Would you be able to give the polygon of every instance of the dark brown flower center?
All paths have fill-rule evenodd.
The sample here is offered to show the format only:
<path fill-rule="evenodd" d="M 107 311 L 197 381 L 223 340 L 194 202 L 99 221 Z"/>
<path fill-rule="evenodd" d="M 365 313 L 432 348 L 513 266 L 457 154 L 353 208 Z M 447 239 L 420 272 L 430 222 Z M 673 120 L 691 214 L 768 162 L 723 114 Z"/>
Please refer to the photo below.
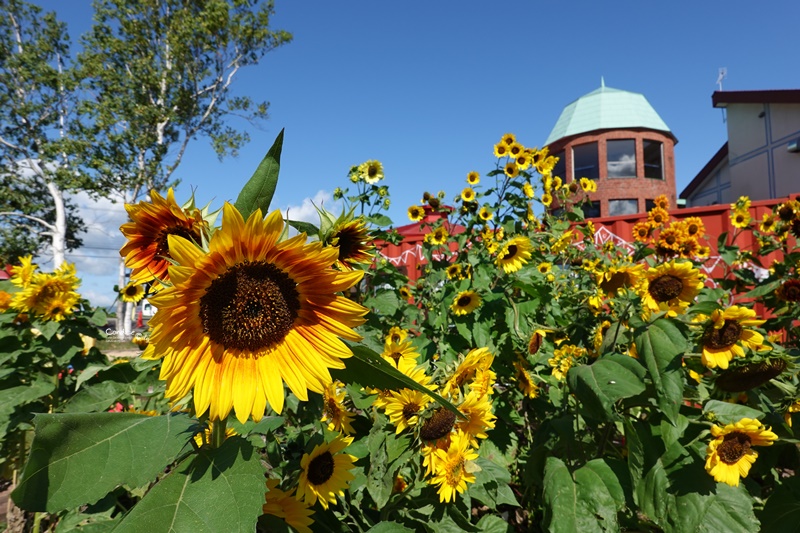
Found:
<path fill-rule="evenodd" d="M 683 283 L 681 279 L 675 276 L 669 274 L 665 274 L 655 279 L 649 283 L 648 291 L 655 301 L 660 302 L 667 302 L 679 296 L 683 289 Z"/>
<path fill-rule="evenodd" d="M 349 259 L 353 259 L 359 250 L 362 243 L 358 236 L 356 231 L 348 229 L 344 229 L 336 235 L 339 252 L 338 259 L 343 262 Z"/>
<path fill-rule="evenodd" d="M 622 287 L 628 283 L 628 277 L 627 273 L 623 272 L 616 272 L 609 279 L 605 279 L 600 283 L 600 287 L 608 294 L 614 294 Z"/>
<path fill-rule="evenodd" d="M 132 297 L 136 295 L 138 287 L 136 286 L 131 286 L 126 288 L 125 292 L 126 296 Z"/>
<path fill-rule="evenodd" d="M 370 178 L 374 178 L 378 173 L 378 169 L 377 165 L 369 165 L 368 167 L 367 174 Z"/>
<path fill-rule="evenodd" d="M 780 295 L 784 300 L 795 302 L 800 301 L 800 280 L 790 280 L 785 282 L 782 286 L 780 290 Z"/>
<path fill-rule="evenodd" d="M 457 301 L 457 306 L 462 308 L 467 306 L 471 303 L 472 299 L 471 296 L 465 295 L 466 296 L 461 296 Z"/>
<path fill-rule="evenodd" d="M 300 303 L 295 281 L 272 263 L 247 261 L 230 268 L 212 282 L 200 300 L 200 316 L 204 331 L 215 342 L 225 347 L 247 351 L 255 351 L 274 346 L 283 340 L 292 327 L 300 309 Z"/>
<path fill-rule="evenodd" d="M 687 233 L 690 235 L 694 235 L 698 233 L 699 231 L 699 226 L 695 223 L 691 223 L 687 228 Z"/>
<path fill-rule="evenodd" d="M 403 419 L 407 421 L 409 420 L 419 412 L 420 408 L 419 404 L 415 402 L 412 402 L 404 405 L 402 412 Z"/>
<path fill-rule="evenodd" d="M 321 485 L 328 481 L 334 473 L 335 465 L 334 459 L 332 455 L 328 450 L 310 460 L 308 465 L 307 474 L 308 481 L 315 485 Z"/>
<path fill-rule="evenodd" d="M 517 254 L 518 247 L 513 244 L 511 244 L 507 246 L 505 255 L 504 255 L 503 259 L 508 260 L 510 260 L 514 258 Z"/>
<path fill-rule="evenodd" d="M 775 359 L 758 363 L 754 363 L 741 367 L 735 368 L 731 368 L 721 373 L 716 380 L 715 385 L 722 390 L 730 392 L 737 392 L 746 391 L 762 385 L 779 375 L 786 370 L 788 365 L 786 361 L 781 359 Z"/>
<path fill-rule="evenodd" d="M 428 441 L 437 440 L 449 434 L 453 428 L 457 416 L 453 412 L 441 407 L 434 411 L 432 416 L 425 421 L 420 430 L 420 436 L 423 440 Z"/>
<path fill-rule="evenodd" d="M 536 331 L 531 337 L 528 346 L 528 350 L 531 355 L 536 354 L 540 349 L 542 344 L 543 338 L 541 334 Z"/>
<path fill-rule="evenodd" d="M 717 330 L 711 325 L 706 331 L 704 337 L 704 344 L 714 349 L 722 349 L 727 348 L 735 344 L 740 338 L 743 328 L 736 320 L 728 320 L 726 319 L 723 326 Z"/>
<path fill-rule="evenodd" d="M 792 221 L 794 217 L 794 211 L 791 205 L 784 205 L 779 208 L 778 213 L 779 218 L 784 221 Z"/>
<path fill-rule="evenodd" d="M 162 230 L 156 238 L 156 250 L 155 254 L 157 257 L 172 258 L 169 253 L 168 236 L 170 235 L 174 235 L 182 237 L 190 241 L 195 241 L 199 240 L 199 236 L 189 228 L 182 226 L 173 226 Z"/>
<path fill-rule="evenodd" d="M 728 434 L 723 437 L 723 442 L 717 448 L 717 454 L 723 462 L 729 465 L 734 465 L 749 452 L 751 445 L 751 438 L 746 433 L 742 433 L 737 431 Z"/>

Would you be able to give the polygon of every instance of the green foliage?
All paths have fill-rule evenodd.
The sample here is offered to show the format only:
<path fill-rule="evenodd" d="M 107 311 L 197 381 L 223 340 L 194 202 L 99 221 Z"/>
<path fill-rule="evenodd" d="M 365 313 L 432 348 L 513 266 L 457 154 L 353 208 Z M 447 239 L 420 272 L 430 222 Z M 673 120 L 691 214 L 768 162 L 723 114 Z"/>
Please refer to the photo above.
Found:
<path fill-rule="evenodd" d="M 269 211 L 270 204 L 276 188 L 280 166 L 280 157 L 282 149 L 284 130 L 281 130 L 271 147 L 251 178 L 242 189 L 236 201 L 235 206 L 245 220 L 255 211 L 259 208 L 265 216 Z"/>

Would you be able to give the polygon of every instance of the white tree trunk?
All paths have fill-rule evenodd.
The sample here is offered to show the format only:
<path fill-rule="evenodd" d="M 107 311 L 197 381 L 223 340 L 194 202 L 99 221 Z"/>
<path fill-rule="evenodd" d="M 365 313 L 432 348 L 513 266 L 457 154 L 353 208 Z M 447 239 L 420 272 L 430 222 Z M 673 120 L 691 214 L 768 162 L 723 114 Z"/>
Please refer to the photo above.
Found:
<path fill-rule="evenodd" d="M 125 307 L 124 303 L 118 295 L 116 307 L 116 317 L 117 315 L 116 326 L 117 336 L 121 337 L 123 330 Z M 120 256 L 119 261 L 119 270 L 118 285 L 121 292 L 126 284 L 126 275 L 125 258 Z"/>
<path fill-rule="evenodd" d="M 54 270 L 59 268 L 65 261 L 67 224 L 63 193 L 55 182 L 47 181 L 47 187 L 53 199 L 56 216 L 55 223 L 55 229 L 52 233 L 51 247 L 53 256 L 53 266 Z"/>
<path fill-rule="evenodd" d="M 126 302 L 125 306 L 124 319 L 122 331 L 126 340 L 132 338 L 132 328 L 133 310 L 134 304 L 131 302 Z"/>

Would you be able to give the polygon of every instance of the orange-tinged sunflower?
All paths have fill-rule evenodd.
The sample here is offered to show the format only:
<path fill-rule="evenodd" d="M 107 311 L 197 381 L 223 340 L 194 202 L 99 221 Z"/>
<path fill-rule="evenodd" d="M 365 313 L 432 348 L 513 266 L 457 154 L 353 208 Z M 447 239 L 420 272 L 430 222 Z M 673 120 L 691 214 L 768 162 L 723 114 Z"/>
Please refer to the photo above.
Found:
<path fill-rule="evenodd" d="M 782 285 L 777 289 L 776 294 L 780 299 L 789 302 L 800 302 L 800 279 L 788 279 L 782 283 Z"/>
<path fill-rule="evenodd" d="M 497 266 L 502 268 L 507 274 L 515 272 L 521 269 L 523 265 L 527 263 L 531 256 L 532 245 L 530 240 L 526 237 L 522 236 L 518 236 L 509 240 L 500 250 L 495 261 Z"/>
<path fill-rule="evenodd" d="M 354 415 L 348 411 L 344 404 L 344 400 L 346 395 L 343 384 L 338 381 L 334 381 L 325 388 L 323 395 L 323 414 L 321 420 L 323 422 L 328 422 L 328 430 L 350 435 L 354 433 L 352 422 Z"/>
<path fill-rule="evenodd" d="M 659 226 L 663 225 L 667 223 L 669 219 L 669 213 L 664 209 L 659 207 L 655 207 L 648 212 L 648 221 L 654 226 Z"/>
<path fill-rule="evenodd" d="M 750 309 L 734 305 L 721 311 L 717 310 L 712 313 L 711 322 L 705 329 L 702 339 L 703 348 L 701 360 L 705 367 L 726 369 L 734 356 L 745 357 L 744 345 L 754 351 L 760 348 L 764 342 L 763 334 L 745 327 L 760 326 L 766 320 L 755 319 L 756 313 Z"/>
<path fill-rule="evenodd" d="M 650 236 L 652 232 L 652 226 L 647 222 L 641 221 L 643 222 L 638 222 L 633 225 L 632 231 L 634 239 L 638 242 L 646 242 Z"/>
<path fill-rule="evenodd" d="M 661 209 L 668 210 L 670 206 L 669 200 L 666 195 L 661 195 L 657 196 L 654 200 L 654 205 Z"/>
<path fill-rule="evenodd" d="M 310 454 L 304 454 L 301 460 L 301 471 L 297 491 L 296 498 L 311 506 L 317 501 L 327 510 L 329 503 L 336 504 L 336 495 L 344 496 L 344 491 L 355 476 L 351 471 L 357 458 L 342 451 L 354 441 L 352 437 L 337 436 L 333 441 L 315 446 Z"/>
<path fill-rule="evenodd" d="M 153 189 L 150 194 L 152 202 L 143 201 L 136 204 L 125 204 L 125 208 L 132 221 L 122 225 L 120 229 L 127 241 L 120 251 L 120 255 L 125 256 L 125 265 L 132 269 L 130 281 L 143 282 L 153 280 L 167 280 L 171 256 L 169 248 L 168 237 L 174 235 L 199 243 L 207 227 L 200 211 L 196 209 L 192 212 L 185 211 L 176 203 L 173 190 L 169 188 L 166 199 Z"/>
<path fill-rule="evenodd" d="M 682 221 L 684 230 L 688 236 L 698 239 L 704 236 L 705 229 L 704 224 L 701 218 L 692 216 L 694 217 L 688 217 Z"/>
<path fill-rule="evenodd" d="M 198 416 L 208 411 L 210 420 L 225 419 L 233 408 L 239 421 L 262 419 L 268 402 L 277 413 L 282 411 L 284 400 L 284 381 L 299 399 L 307 401 L 307 389 L 320 393 L 331 380 L 329 368 L 343 368 L 342 358 L 350 357 L 353 353 L 339 338 L 356 341 L 362 338 L 351 329 L 363 323 L 367 309 L 336 293 L 348 289 L 361 280 L 363 271 L 341 272 L 330 268 L 338 256 L 338 249 L 315 242 L 306 244 L 305 233 L 279 243 L 285 224 L 278 210 L 263 218 L 259 209 L 245 222 L 235 207 L 226 203 L 223 209 L 222 227 L 214 233 L 205 252 L 185 238 L 175 235 L 169 236 L 169 253 L 179 266 L 169 266 L 169 274 L 173 286 L 165 288 L 150 300 L 160 311 L 150 321 L 151 333 L 150 344 L 142 356 L 147 359 L 163 359 L 160 378 L 167 380 L 166 395 L 175 402 L 193 390 L 194 404 Z"/>
<path fill-rule="evenodd" d="M 744 418 L 732 424 L 728 424 L 723 428 L 716 425 L 712 426 L 711 432 L 715 439 L 708 444 L 705 469 L 715 480 L 735 487 L 739 485 L 739 479 L 747 476 L 752 465 L 758 456 L 751 446 L 768 446 L 778 439 L 777 435 L 755 419 Z"/>

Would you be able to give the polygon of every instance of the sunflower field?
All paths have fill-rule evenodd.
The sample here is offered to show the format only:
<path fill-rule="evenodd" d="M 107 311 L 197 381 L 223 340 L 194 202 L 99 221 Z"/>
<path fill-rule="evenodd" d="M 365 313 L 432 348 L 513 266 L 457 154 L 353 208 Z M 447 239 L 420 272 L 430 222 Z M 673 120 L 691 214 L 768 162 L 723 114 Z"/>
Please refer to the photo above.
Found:
<path fill-rule="evenodd" d="M 469 172 L 461 191 L 424 193 L 420 204 L 408 207 L 408 217 L 424 235 L 418 272 L 404 272 L 380 252 L 403 239 L 385 213 L 391 201 L 382 164 L 374 159 L 352 167 L 334 195 L 345 206 L 336 214 L 319 207 L 319 224 L 289 220 L 269 207 L 279 179 L 282 132 L 235 202 L 213 211 L 153 190 L 148 201 L 126 206 L 131 220 L 120 228 L 128 241 L 121 251 L 131 272 L 130 299 L 147 295 L 156 308 L 140 359 L 109 361 L 91 342 L 106 319 L 81 302 L 74 268 L 44 274 L 26 257 L 0 287 L 0 437 L 3 477 L 14 481 L 12 497 L 32 531 L 140 532 L 145 531 L 505 532 L 542 531 L 791 532 L 800 524 L 800 460 L 794 426 L 800 427 L 798 373 L 800 302 L 800 200 L 786 200 L 761 220 L 751 220 L 748 198 L 731 205 L 732 234 L 708 235 L 699 217 L 673 221 L 663 196 L 630 236 L 634 245 L 595 244 L 595 229 L 580 207 L 597 184 L 588 178 L 567 182 L 552 174 L 557 159 L 506 134 L 494 147 L 495 165 L 488 173 Z M 745 234 L 755 237 L 756 249 L 739 247 Z M 720 259 L 716 270 L 703 269 L 712 253 Z"/>

